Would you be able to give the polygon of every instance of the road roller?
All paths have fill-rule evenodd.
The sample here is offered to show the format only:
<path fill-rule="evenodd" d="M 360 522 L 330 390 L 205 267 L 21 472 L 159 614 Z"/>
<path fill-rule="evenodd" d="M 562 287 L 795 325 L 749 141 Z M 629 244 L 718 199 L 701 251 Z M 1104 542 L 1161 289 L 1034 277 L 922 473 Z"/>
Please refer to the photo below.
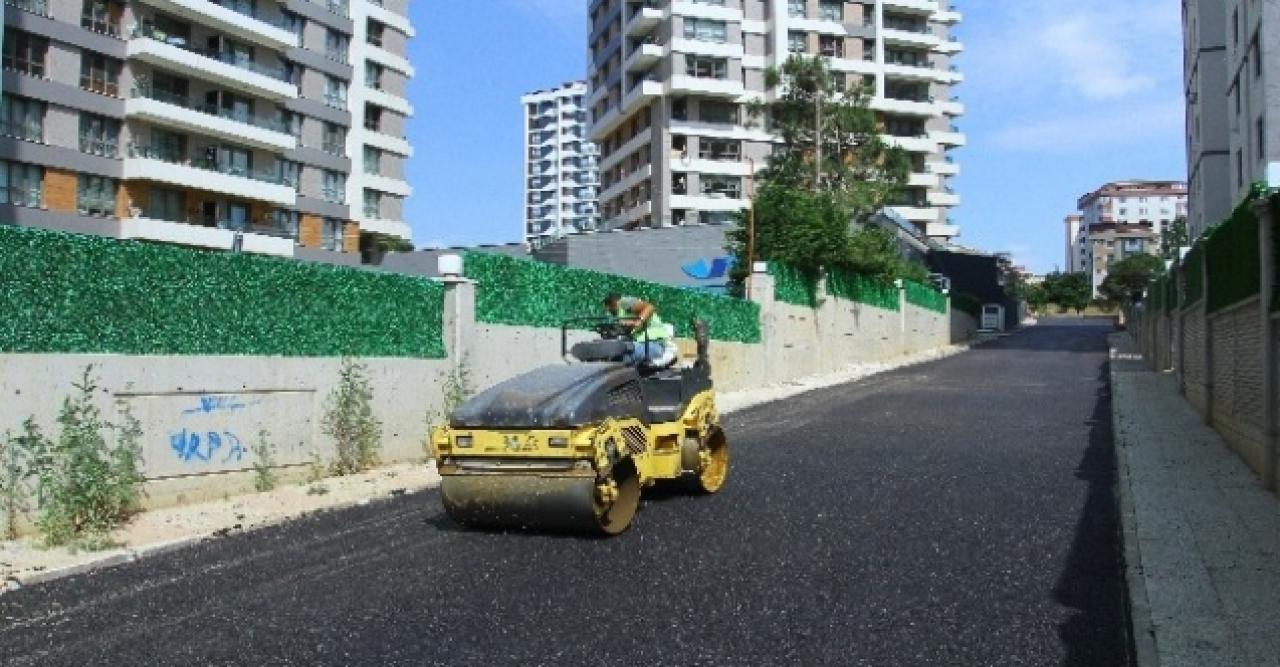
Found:
<path fill-rule="evenodd" d="M 460 524 L 473 527 L 617 535 L 629 527 L 639 508 L 642 492 L 660 482 L 683 486 L 694 494 L 713 494 L 725 484 L 729 463 L 728 444 L 717 412 L 709 359 L 707 325 L 700 321 L 694 323 L 697 358 L 691 363 L 631 366 L 622 362 L 636 343 L 625 324 L 610 318 L 577 318 L 561 325 L 561 353 L 565 363 L 542 367 L 498 384 L 469 399 L 449 415 L 447 423 L 432 429 L 432 441 L 442 482 L 440 493 L 447 515 Z M 568 345 L 570 330 L 592 330 L 599 338 Z"/>

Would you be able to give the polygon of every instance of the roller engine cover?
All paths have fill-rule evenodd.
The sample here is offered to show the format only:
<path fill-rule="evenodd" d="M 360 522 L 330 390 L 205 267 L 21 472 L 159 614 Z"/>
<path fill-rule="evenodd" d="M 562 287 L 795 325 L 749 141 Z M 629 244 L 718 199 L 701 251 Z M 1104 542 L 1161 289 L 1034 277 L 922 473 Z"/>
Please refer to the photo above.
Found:
<path fill-rule="evenodd" d="M 539 368 L 496 385 L 468 400 L 451 415 L 450 426 L 461 429 L 572 428 L 601 422 L 609 418 L 643 417 L 645 412 L 644 398 L 637 370 L 620 364 L 597 362 Z"/>

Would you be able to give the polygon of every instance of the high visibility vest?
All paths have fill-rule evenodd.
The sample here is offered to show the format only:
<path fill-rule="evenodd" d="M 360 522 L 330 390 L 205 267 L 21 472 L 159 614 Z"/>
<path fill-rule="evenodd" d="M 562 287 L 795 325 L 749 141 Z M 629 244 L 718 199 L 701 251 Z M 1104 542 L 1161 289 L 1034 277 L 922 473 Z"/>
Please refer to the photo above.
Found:
<path fill-rule="evenodd" d="M 671 331 L 661 318 L 655 311 L 650 318 L 643 332 L 638 332 L 635 334 L 637 342 L 652 341 L 665 341 L 672 335 Z M 633 316 L 633 314 L 626 311 L 626 309 L 619 306 L 616 315 L 619 319 L 625 319 Z"/>

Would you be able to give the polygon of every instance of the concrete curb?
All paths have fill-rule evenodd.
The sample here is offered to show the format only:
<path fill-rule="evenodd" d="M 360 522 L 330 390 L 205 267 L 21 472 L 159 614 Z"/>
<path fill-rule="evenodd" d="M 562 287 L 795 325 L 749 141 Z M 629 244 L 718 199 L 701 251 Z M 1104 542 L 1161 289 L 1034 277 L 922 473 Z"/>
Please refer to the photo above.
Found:
<path fill-rule="evenodd" d="M 262 522 L 243 529 L 223 529 L 168 541 L 115 550 L 89 561 L 47 570 L 21 577 L 12 577 L 0 582 L 0 596 L 20 589 L 98 570 L 110 568 L 148 558 L 166 554 L 210 540 L 256 531 L 277 526 L 320 513 L 347 509 L 383 500 L 390 500 L 404 494 L 390 494 L 382 496 L 360 498 L 288 516 L 280 517 Z M 415 490 L 415 492 L 436 488 L 438 483 Z"/>
<path fill-rule="evenodd" d="M 1108 345 L 1108 378 L 1113 406 L 1111 413 L 1114 452 L 1117 475 L 1116 483 L 1120 515 L 1126 583 L 1128 591 L 1127 604 L 1130 620 L 1129 630 L 1134 663 L 1138 667 L 1156 667 L 1160 664 L 1155 642 L 1155 630 L 1149 603 L 1140 545 L 1138 538 L 1137 525 L 1126 446 L 1120 437 L 1119 412 L 1113 408 L 1117 400 L 1115 393 L 1115 362 L 1119 350 L 1109 336 Z"/>

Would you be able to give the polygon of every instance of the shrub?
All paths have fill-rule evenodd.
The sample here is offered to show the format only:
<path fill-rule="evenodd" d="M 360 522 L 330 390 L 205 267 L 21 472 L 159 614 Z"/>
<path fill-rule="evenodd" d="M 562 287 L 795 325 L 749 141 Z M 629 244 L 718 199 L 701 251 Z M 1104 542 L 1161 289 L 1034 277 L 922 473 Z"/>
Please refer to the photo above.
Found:
<path fill-rule="evenodd" d="M 253 463 L 254 473 L 254 489 L 260 492 L 270 491 L 276 487 L 277 479 L 274 470 L 275 463 L 274 454 L 274 447 L 269 440 L 269 433 L 264 429 L 259 432 L 258 441 L 254 448 L 255 458 Z"/>
<path fill-rule="evenodd" d="M 381 444 L 381 423 L 373 413 L 371 402 L 373 397 L 372 387 L 367 377 L 367 366 L 349 359 L 343 359 L 339 372 L 339 382 L 328 397 L 326 412 L 323 419 L 323 432 L 335 440 L 337 455 L 331 467 L 334 474 L 345 475 L 367 470 L 378 463 Z"/>

